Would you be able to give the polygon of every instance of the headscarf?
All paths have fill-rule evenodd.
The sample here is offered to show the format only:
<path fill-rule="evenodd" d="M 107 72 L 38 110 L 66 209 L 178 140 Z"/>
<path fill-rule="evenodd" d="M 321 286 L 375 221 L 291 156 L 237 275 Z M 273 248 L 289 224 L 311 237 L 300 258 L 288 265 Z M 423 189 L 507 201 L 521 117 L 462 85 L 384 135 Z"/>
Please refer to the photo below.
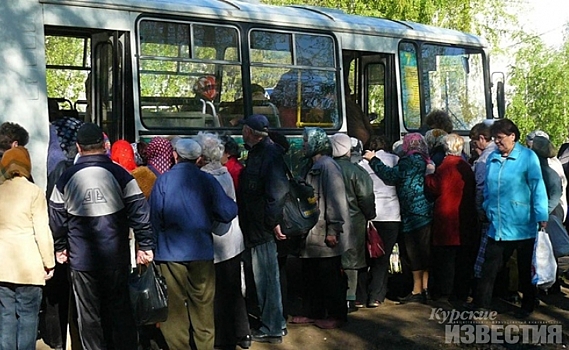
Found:
<path fill-rule="evenodd" d="M 303 137 L 307 142 L 305 148 L 305 157 L 310 158 L 317 154 L 331 155 L 332 149 L 330 141 L 326 133 L 323 129 L 316 127 L 305 127 L 303 133 Z"/>
<path fill-rule="evenodd" d="M 404 136 L 403 140 L 402 149 L 403 153 L 408 156 L 414 154 L 420 154 L 427 163 L 430 163 L 430 159 L 428 154 L 428 147 L 423 137 L 420 133 L 411 133 Z"/>
<path fill-rule="evenodd" d="M 128 171 L 130 172 L 136 168 L 135 156 L 133 149 L 131 145 L 128 141 L 124 140 L 118 140 L 112 145 L 111 152 L 111 159 L 115 162 L 120 165 Z"/>
<path fill-rule="evenodd" d="M 555 157 L 557 153 L 554 146 L 549 139 L 543 136 L 535 136 L 533 139 L 532 149 L 539 157 L 544 158 L 551 158 Z"/>
<path fill-rule="evenodd" d="M 69 148 L 76 143 L 77 131 L 83 122 L 75 118 L 69 117 L 63 117 L 52 122 L 52 125 L 55 127 L 59 144 L 64 153 L 67 158 L 70 158 L 68 154 Z"/>
<path fill-rule="evenodd" d="M 435 147 L 443 145 L 442 141 L 444 137 L 448 134 L 447 132 L 441 129 L 431 129 L 426 132 L 424 137 L 428 147 L 431 151 Z"/>
<path fill-rule="evenodd" d="M 22 146 L 17 146 L 19 147 L 12 148 L 8 150 L 4 153 L 0 162 L 0 183 L 17 176 L 26 177 L 29 181 L 31 178 L 31 162 L 29 153 L 27 149 Z"/>
<path fill-rule="evenodd" d="M 165 173 L 167 171 L 173 166 L 173 148 L 170 141 L 164 138 L 160 137 L 154 137 L 150 142 L 145 151 L 147 158 L 147 164 L 152 167 L 161 174 Z"/>
<path fill-rule="evenodd" d="M 205 98 L 209 101 L 213 101 L 217 95 L 217 91 L 216 78 L 213 76 L 201 76 L 195 83 L 193 89 L 195 93 Z"/>

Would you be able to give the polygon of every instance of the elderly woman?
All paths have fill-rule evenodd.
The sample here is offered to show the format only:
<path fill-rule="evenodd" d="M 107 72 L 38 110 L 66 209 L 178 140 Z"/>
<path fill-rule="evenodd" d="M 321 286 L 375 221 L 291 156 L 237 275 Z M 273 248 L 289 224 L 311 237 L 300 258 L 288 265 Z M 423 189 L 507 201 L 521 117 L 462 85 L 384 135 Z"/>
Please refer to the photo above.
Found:
<path fill-rule="evenodd" d="M 347 308 L 346 299 L 347 282 L 342 270 L 341 256 L 349 247 L 349 241 L 346 236 L 349 232 L 349 225 L 350 215 L 341 168 L 331 157 L 332 151 L 331 142 L 322 128 L 309 127 L 304 129 L 303 136 L 304 155 L 312 161 L 312 165 L 306 176 L 306 182 L 313 186 L 318 202 L 320 213 L 319 219 L 315 227 L 310 230 L 301 248 L 300 257 L 302 261 L 303 285 L 303 316 L 296 316 L 292 318 L 291 323 L 314 323 L 317 327 L 325 329 L 337 328 L 343 325 L 347 320 Z"/>
<path fill-rule="evenodd" d="M 374 151 L 366 151 L 363 157 L 368 160 L 371 168 L 385 182 L 396 186 L 401 208 L 402 229 L 405 246 L 413 277 L 413 290 L 405 297 L 400 299 L 401 303 L 418 302 L 426 303 L 428 296 L 428 268 L 430 260 L 432 205 L 425 196 L 424 185 L 425 174 L 432 165 L 428 153 L 427 145 L 422 135 L 418 133 L 406 134 L 403 140 L 402 150 L 404 154 L 395 166 L 391 167 L 376 157 Z"/>
<path fill-rule="evenodd" d="M 362 305 L 367 302 L 367 308 L 374 308 L 379 306 L 384 302 L 387 292 L 388 273 L 390 254 L 397 240 L 401 221 L 399 200 L 397 194 L 396 187 L 385 183 L 372 169 L 367 161 L 361 160 L 358 164 L 368 172 L 372 178 L 375 201 L 375 206 L 376 216 L 372 220 L 373 223 L 384 242 L 384 247 L 387 254 L 379 258 L 368 259 L 369 272 L 365 269 L 360 270 L 358 276 L 357 299 Z M 385 139 L 381 136 L 372 136 L 368 147 L 375 152 L 375 156 L 388 166 L 393 167 L 397 164 L 399 157 L 391 153 L 385 151 L 387 145 Z"/>
<path fill-rule="evenodd" d="M 475 177 L 470 165 L 461 157 L 464 141 L 461 136 L 452 133 L 443 137 L 441 141 L 446 155 L 434 173 L 426 176 L 425 181 L 425 189 L 435 198 L 433 215 L 432 238 L 432 275 L 434 284 L 430 287 L 433 294 L 444 297 L 452 297 L 465 302 L 470 290 L 472 273 L 478 238 L 476 234 L 475 197 Z"/>
<path fill-rule="evenodd" d="M 519 129 L 511 120 L 503 119 L 495 122 L 491 127 L 491 134 L 498 149 L 487 158 L 487 167 L 483 207 L 490 224 L 488 231 L 488 239 L 482 271 L 474 302 L 476 307 L 486 309 L 490 308 L 493 288 L 497 274 L 515 250 L 517 250 L 518 274 L 523 297 L 521 309 L 516 316 L 527 317 L 534 310 L 535 304 L 536 289 L 531 282 L 531 265 L 534 243 L 538 227 L 546 227 L 548 219 L 548 200 L 538 157 L 534 152 L 518 143 L 520 135 Z"/>
<path fill-rule="evenodd" d="M 243 237 L 239 224 L 238 217 L 228 224 L 217 224 L 213 229 L 226 234 L 222 235 L 213 234 L 215 271 L 216 277 L 216 291 L 214 299 L 215 339 L 215 348 L 224 349 L 234 349 L 238 343 L 241 347 L 249 347 L 251 343 L 249 324 L 245 301 L 241 293 L 241 254 L 245 248 Z M 202 154 L 197 163 L 201 170 L 214 176 L 222 186 L 228 196 L 236 200 L 236 195 L 233 180 L 227 168 L 220 163 L 224 153 L 224 146 L 219 137 L 215 134 L 200 132 L 195 140 L 202 146 Z"/>
<path fill-rule="evenodd" d="M 0 163 L 1 174 L 0 197 L 0 249 L 2 264 L 0 271 L 0 349 L 35 349 L 39 313 L 42 296 L 42 287 L 47 279 L 52 277 L 55 264 L 53 240 L 48 224 L 47 202 L 43 190 L 31 182 L 31 164 L 29 154 L 26 148 L 19 146 L 5 152 Z"/>

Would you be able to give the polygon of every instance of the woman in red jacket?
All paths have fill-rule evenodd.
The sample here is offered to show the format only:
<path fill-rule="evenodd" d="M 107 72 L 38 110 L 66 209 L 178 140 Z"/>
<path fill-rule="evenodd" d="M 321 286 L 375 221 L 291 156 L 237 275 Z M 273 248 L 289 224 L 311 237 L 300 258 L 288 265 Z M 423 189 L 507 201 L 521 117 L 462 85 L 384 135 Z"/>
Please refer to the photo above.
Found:
<path fill-rule="evenodd" d="M 475 187 L 475 179 L 474 174 L 470 166 L 461 156 L 464 143 L 463 138 L 456 134 L 449 134 L 442 139 L 446 155 L 441 164 L 436 169 L 435 173 L 425 176 L 425 189 L 435 198 L 432 231 L 432 272 L 433 284 L 430 289 L 433 296 L 451 297 L 464 302 L 469 295 L 475 255 L 478 240 L 476 234 Z"/>

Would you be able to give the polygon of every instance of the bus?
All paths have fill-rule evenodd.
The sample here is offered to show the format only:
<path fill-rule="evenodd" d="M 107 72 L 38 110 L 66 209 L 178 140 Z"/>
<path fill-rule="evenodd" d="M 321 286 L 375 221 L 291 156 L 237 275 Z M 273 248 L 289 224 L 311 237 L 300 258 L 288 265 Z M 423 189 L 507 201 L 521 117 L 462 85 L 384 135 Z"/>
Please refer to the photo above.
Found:
<path fill-rule="evenodd" d="M 451 116 L 455 131 L 463 135 L 477 122 L 503 116 L 503 81 L 494 84 L 489 68 L 488 44 L 482 39 L 471 34 L 409 22 L 351 15 L 335 9 L 306 6 L 271 6 L 252 1 L 222 0 L 20 0 L 2 2 L 0 16 L 2 27 L 0 45 L 0 121 L 17 122 L 30 132 L 29 150 L 32 156 L 34 180 L 45 187 L 50 115 L 48 103 L 55 104 L 61 114 L 100 125 L 111 141 L 123 139 L 133 142 L 159 136 L 191 136 L 202 130 L 239 136 L 241 132 L 238 120 L 253 114 L 266 114 L 271 128 L 286 134 L 292 146 L 286 160 L 293 162 L 300 157 L 303 127 L 318 126 L 330 133 L 349 132 L 353 117 L 350 107 L 356 106 L 371 123 L 374 133 L 383 135 L 392 143 L 408 133 L 419 130 L 426 115 L 434 109 L 443 109 Z M 212 90 L 207 98 L 197 93 L 204 89 Z"/>

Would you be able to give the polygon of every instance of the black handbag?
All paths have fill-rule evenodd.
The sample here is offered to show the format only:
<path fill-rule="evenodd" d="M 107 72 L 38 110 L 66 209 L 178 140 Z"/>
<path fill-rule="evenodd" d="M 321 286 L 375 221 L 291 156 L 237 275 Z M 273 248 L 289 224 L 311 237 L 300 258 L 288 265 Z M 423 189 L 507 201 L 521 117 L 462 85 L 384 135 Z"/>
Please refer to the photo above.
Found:
<path fill-rule="evenodd" d="M 281 228 L 282 233 L 287 236 L 301 236 L 306 234 L 315 226 L 318 221 L 320 213 L 318 206 L 317 199 L 314 193 L 314 188 L 302 179 L 294 177 L 287 166 L 287 175 L 289 183 L 289 191 L 285 197 L 285 201 L 283 211 L 283 222 Z"/>
<path fill-rule="evenodd" d="M 167 292 L 167 288 L 165 280 L 155 263 L 153 261 L 148 267 L 141 265 L 130 274 L 129 281 L 129 292 L 135 321 L 138 326 L 158 323 L 166 321 L 168 313 Z"/>

